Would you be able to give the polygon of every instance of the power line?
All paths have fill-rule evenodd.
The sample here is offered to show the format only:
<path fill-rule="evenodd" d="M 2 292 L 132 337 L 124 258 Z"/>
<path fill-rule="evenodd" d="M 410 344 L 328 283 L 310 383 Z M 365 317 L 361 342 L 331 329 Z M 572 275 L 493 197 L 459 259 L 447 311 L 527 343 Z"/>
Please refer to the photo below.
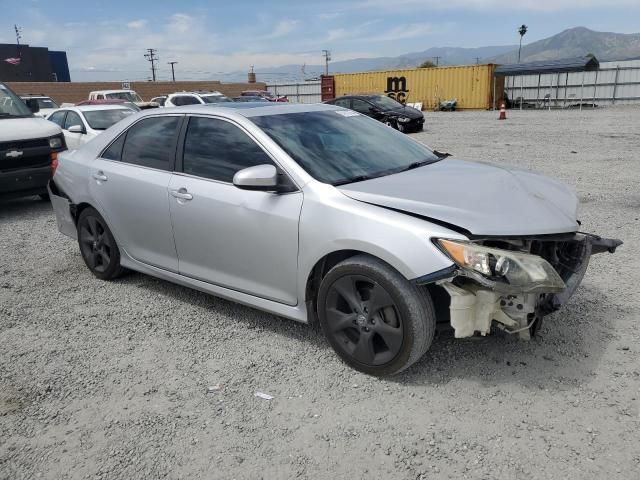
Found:
<path fill-rule="evenodd" d="M 177 61 L 172 61 L 167 63 L 170 65 L 171 65 L 171 69 L 172 77 L 173 82 L 175 82 L 175 78 L 174 65 L 178 63 Z"/>
<path fill-rule="evenodd" d="M 150 48 L 146 51 L 149 52 L 143 56 L 151 63 L 152 77 L 152 79 L 155 83 L 156 79 L 156 69 L 155 62 L 159 60 L 159 59 L 156 54 L 157 50 L 152 48 Z"/>

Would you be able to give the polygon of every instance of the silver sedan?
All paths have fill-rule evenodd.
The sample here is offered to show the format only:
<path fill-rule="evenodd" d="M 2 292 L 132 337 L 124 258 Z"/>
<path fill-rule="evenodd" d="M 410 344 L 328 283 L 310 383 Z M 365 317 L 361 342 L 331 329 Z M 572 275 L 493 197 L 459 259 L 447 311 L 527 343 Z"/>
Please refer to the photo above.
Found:
<path fill-rule="evenodd" d="M 559 309 L 578 287 L 593 253 L 615 250 L 622 242 L 578 232 L 576 195 L 560 183 L 533 173 L 449 158 L 400 133 L 354 111 L 328 105 L 268 105 L 257 103 L 240 103 L 221 106 L 195 106 L 146 111 L 127 118 L 75 152 L 62 155 L 49 189 L 60 231 L 76 239 L 87 267 L 100 279 L 113 280 L 128 268 L 303 322 L 318 320 L 327 338 L 340 357 L 356 369 L 375 375 L 395 374 L 417 361 L 429 349 L 438 322 L 451 324 L 457 337 L 487 334 L 496 327 L 525 339 L 536 333 L 544 316 Z"/>

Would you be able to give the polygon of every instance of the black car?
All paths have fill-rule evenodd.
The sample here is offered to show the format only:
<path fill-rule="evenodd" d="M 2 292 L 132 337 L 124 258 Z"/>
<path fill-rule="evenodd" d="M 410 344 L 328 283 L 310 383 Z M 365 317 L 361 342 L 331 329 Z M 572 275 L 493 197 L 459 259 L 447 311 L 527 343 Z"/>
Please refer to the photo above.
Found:
<path fill-rule="evenodd" d="M 422 112 L 414 108 L 406 106 L 387 96 L 383 95 L 349 95 L 330 100 L 325 102 L 326 103 L 351 109 L 365 115 L 369 116 L 403 132 L 416 132 L 423 130 L 424 120 L 424 116 Z"/>

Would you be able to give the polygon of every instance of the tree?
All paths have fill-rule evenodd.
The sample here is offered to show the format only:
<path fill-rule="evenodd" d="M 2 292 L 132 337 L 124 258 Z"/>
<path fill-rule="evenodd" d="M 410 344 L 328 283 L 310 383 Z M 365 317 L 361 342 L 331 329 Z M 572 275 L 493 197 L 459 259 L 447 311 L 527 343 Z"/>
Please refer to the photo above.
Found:
<path fill-rule="evenodd" d="M 436 67 L 435 63 L 429 60 L 427 60 L 420 64 L 418 68 L 432 68 Z"/>

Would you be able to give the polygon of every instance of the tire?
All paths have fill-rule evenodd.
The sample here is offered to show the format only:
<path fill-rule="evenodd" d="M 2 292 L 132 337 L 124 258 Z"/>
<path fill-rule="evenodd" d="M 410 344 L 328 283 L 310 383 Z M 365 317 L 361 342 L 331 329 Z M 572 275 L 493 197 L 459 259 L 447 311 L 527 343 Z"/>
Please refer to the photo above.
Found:
<path fill-rule="evenodd" d="M 433 303 L 427 291 L 411 283 L 389 265 L 369 255 L 357 255 L 339 263 L 331 269 L 323 279 L 319 288 L 317 308 L 320 325 L 327 340 L 343 361 L 355 369 L 368 374 L 379 376 L 396 374 L 407 368 L 420 359 L 430 346 L 435 334 L 436 318 Z"/>
<path fill-rule="evenodd" d="M 108 226 L 100 214 L 93 208 L 90 207 L 83 210 L 78 219 L 77 225 L 78 241 L 81 254 L 85 263 L 91 272 L 98 278 L 102 280 L 111 280 L 117 278 L 124 272 L 124 268 L 120 264 L 120 253 L 116 242 Z"/>
<path fill-rule="evenodd" d="M 39 199 L 43 201 L 49 201 L 50 199 L 49 194 L 47 193 L 42 193 L 38 195 Z"/>

